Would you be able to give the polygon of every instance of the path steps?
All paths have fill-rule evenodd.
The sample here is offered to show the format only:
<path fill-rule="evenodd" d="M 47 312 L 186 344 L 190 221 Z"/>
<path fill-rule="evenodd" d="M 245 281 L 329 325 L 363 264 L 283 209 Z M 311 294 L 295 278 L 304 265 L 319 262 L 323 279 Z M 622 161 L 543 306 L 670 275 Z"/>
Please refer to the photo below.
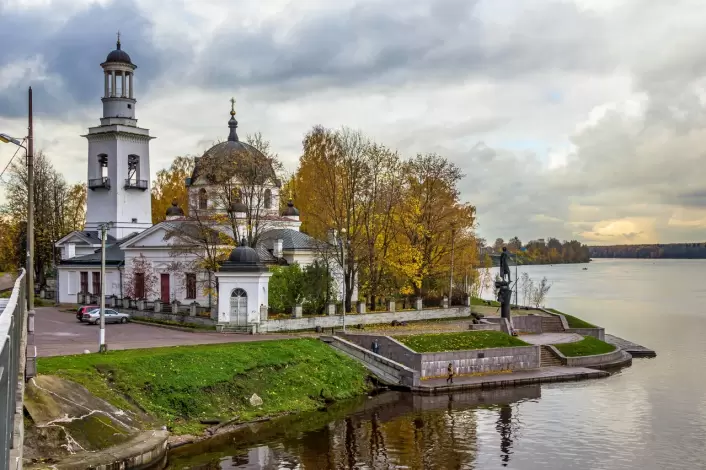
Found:
<path fill-rule="evenodd" d="M 608 334 L 605 334 L 605 341 L 620 348 L 634 357 L 642 357 L 651 358 L 656 357 L 656 352 L 653 350 L 616 336 Z"/>
<path fill-rule="evenodd" d="M 542 332 L 564 332 L 564 330 L 560 317 L 556 316 L 542 316 Z"/>
<path fill-rule="evenodd" d="M 541 346 L 540 361 L 540 367 L 546 367 L 563 366 L 564 364 L 562 362 L 553 352 L 548 346 Z"/>

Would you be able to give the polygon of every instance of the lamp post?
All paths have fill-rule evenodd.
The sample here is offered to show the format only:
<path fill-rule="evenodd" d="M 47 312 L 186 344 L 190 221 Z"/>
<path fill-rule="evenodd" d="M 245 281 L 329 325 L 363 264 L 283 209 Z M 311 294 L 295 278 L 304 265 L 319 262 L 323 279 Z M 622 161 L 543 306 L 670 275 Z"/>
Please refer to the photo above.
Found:
<path fill-rule="evenodd" d="M 101 281 L 100 316 L 99 345 L 99 353 L 107 352 L 107 345 L 105 339 L 105 248 L 107 231 L 110 225 L 110 222 L 100 226 L 101 236 L 101 266 L 100 277 Z"/>
<path fill-rule="evenodd" d="M 449 297 L 449 306 L 452 305 L 453 285 L 454 263 L 455 234 L 456 230 L 454 226 L 452 226 L 451 231 L 451 257 L 450 274 Z"/>
<path fill-rule="evenodd" d="M 346 279 L 345 258 L 348 245 L 347 239 L 345 238 L 346 234 L 346 230 L 344 227 L 341 231 L 341 236 L 338 237 L 338 243 L 340 247 L 341 251 L 341 258 L 343 286 L 342 300 L 343 314 L 343 332 L 346 333 L 346 300 L 347 296 L 346 287 L 347 284 Z"/>

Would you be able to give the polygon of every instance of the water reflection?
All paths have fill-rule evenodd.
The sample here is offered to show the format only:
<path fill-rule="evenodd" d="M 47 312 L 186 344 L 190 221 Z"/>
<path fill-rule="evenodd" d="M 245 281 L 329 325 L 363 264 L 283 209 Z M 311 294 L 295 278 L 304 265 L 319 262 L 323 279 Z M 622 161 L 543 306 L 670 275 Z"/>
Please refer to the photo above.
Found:
<path fill-rule="evenodd" d="M 540 398 L 541 391 L 539 385 L 519 388 L 488 391 L 474 391 L 449 395 L 421 396 L 392 392 L 383 394 L 360 403 L 352 409 L 335 409 L 257 426 L 230 435 L 216 443 L 207 443 L 177 450 L 170 458 L 170 468 L 225 469 L 427 469 L 433 468 L 456 469 L 477 469 L 478 439 L 477 413 L 492 412 L 498 415 L 496 429 L 501 452 L 498 464 L 507 466 L 510 461 L 518 421 L 513 421 L 512 403 Z M 250 445 L 254 441 L 259 441 L 257 446 Z"/>

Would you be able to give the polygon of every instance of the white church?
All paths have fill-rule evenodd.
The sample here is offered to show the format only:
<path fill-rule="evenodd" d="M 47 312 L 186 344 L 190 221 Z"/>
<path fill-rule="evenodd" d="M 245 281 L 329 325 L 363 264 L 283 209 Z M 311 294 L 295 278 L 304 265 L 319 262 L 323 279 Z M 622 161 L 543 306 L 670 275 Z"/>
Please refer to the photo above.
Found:
<path fill-rule="evenodd" d="M 84 137 L 88 140 L 87 210 L 85 230 L 70 233 L 55 243 L 61 254 L 61 261 L 57 268 L 57 302 L 76 303 L 80 294 L 101 295 L 101 227 L 107 226 L 105 295 L 110 296 L 168 303 L 197 304 L 211 308 L 219 323 L 256 323 L 261 307 L 268 307 L 268 281 L 271 274 L 268 266 L 298 263 L 303 267 L 312 263 L 322 252 L 322 243 L 300 232 L 299 212 L 290 201 L 283 212 L 279 214 L 280 183 L 272 170 L 262 178 L 261 199 L 249 199 L 249 206 L 240 200 L 226 208 L 214 194 L 213 180 L 203 162 L 214 156 L 231 159 L 236 167 L 239 156 L 267 160 L 257 149 L 239 140 L 234 109 L 231 107 L 228 138 L 205 152 L 196 162 L 192 176 L 185 181 L 188 190 L 190 211 L 197 211 L 201 220 L 198 224 L 174 203 L 167 211 L 165 221 L 153 225 L 151 220 L 150 141 L 154 138 L 147 129 L 137 126 L 134 75 L 136 68 L 118 40 L 117 46 L 101 65 L 104 75 L 103 112 L 99 126 L 90 128 Z M 213 217 L 214 222 L 204 224 L 210 215 L 227 213 L 244 218 L 249 211 L 259 211 L 259 220 L 266 222 L 254 248 L 238 245 L 217 273 L 209 274 L 198 261 L 204 258 L 204 236 L 218 240 L 228 236 L 231 242 L 222 248 L 227 249 L 239 235 L 233 233 L 233 224 L 224 224 L 222 218 Z M 340 267 L 334 273 L 334 278 L 341 278 Z M 219 241 L 211 244 L 219 249 Z"/>

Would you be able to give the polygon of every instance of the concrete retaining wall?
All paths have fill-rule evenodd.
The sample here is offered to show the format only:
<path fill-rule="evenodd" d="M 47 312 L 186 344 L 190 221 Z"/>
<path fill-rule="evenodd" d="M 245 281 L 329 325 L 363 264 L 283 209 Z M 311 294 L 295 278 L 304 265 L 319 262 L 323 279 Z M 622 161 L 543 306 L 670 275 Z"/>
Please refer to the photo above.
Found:
<path fill-rule="evenodd" d="M 362 314 L 346 314 L 346 325 L 356 325 L 361 324 L 365 325 L 390 323 L 394 320 L 401 321 L 416 321 L 434 319 L 453 318 L 470 316 L 470 307 L 454 307 L 445 309 L 426 309 L 419 311 L 386 312 Z M 314 329 L 318 326 L 322 328 L 340 328 L 343 324 L 343 316 L 338 314 L 333 316 L 321 316 L 264 321 L 260 323 L 258 330 L 263 333 Z"/>
<path fill-rule="evenodd" d="M 591 336 L 596 338 L 602 341 L 605 341 L 605 332 L 604 328 L 600 328 L 570 328 L 566 330 L 567 332 L 576 333 L 583 336 Z"/>
<path fill-rule="evenodd" d="M 542 327 L 542 317 L 537 315 L 516 315 L 512 317 L 513 326 L 517 330 L 523 332 L 539 334 L 543 332 Z"/>
<path fill-rule="evenodd" d="M 419 385 L 420 375 L 418 371 L 401 364 L 344 339 L 336 336 L 322 337 L 322 339 L 333 347 L 360 361 L 369 370 L 384 382 L 390 385 L 398 385 L 411 388 Z"/>
<path fill-rule="evenodd" d="M 209 318 L 194 316 L 183 315 L 167 313 L 157 313 L 146 311 L 131 311 L 130 316 L 136 319 L 142 319 L 140 318 L 172 321 L 176 322 L 209 326 L 215 326 L 216 322 Z"/>
<path fill-rule="evenodd" d="M 522 347 L 494 348 L 481 350 L 458 351 L 437 353 L 422 353 L 421 378 L 442 377 L 447 375 L 447 368 L 449 363 L 453 363 L 454 371 L 458 374 L 467 374 L 485 372 L 513 371 L 540 368 L 540 346 L 524 346 Z"/>
<path fill-rule="evenodd" d="M 570 367 L 587 367 L 611 363 L 619 361 L 623 356 L 623 351 L 617 347 L 616 350 L 608 353 L 590 356 L 570 357 L 566 357 L 566 365 Z"/>
<path fill-rule="evenodd" d="M 418 371 L 421 370 L 421 363 L 422 355 L 413 351 L 401 343 L 388 336 L 360 334 L 340 334 L 336 336 L 342 337 L 351 342 L 367 350 L 371 350 L 371 345 L 376 338 L 380 347 L 379 354 L 396 362 Z"/>

